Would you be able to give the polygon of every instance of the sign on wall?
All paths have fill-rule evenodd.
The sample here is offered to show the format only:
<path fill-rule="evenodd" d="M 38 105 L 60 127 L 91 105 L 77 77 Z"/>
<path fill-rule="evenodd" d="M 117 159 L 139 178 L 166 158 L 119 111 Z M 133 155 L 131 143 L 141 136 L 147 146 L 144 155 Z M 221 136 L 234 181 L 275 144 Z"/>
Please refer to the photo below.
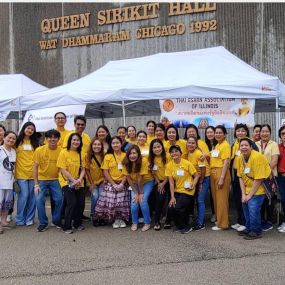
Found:
<path fill-rule="evenodd" d="M 84 115 L 85 113 L 86 105 L 70 105 L 68 106 L 63 106 L 43 109 L 33 110 L 27 111 L 24 118 L 21 128 L 22 128 L 23 124 L 27 122 L 32 122 L 35 124 L 37 132 L 43 132 L 53 128 L 57 128 L 55 123 L 54 118 L 55 113 L 60 112 L 62 112 L 66 114 L 67 120 L 65 127 L 66 129 L 73 130 L 74 128 L 74 117 L 77 115 Z"/>
<path fill-rule="evenodd" d="M 161 117 L 161 121 L 166 124 L 172 123 L 178 127 L 187 127 L 190 123 L 194 124 L 199 128 L 205 128 L 210 125 L 214 126 L 219 125 L 223 125 L 227 128 L 233 128 L 238 123 L 243 123 L 251 127 L 255 124 L 254 120 L 255 100 L 251 99 L 215 98 L 184 98 L 182 99 L 172 99 L 160 100 Z"/>

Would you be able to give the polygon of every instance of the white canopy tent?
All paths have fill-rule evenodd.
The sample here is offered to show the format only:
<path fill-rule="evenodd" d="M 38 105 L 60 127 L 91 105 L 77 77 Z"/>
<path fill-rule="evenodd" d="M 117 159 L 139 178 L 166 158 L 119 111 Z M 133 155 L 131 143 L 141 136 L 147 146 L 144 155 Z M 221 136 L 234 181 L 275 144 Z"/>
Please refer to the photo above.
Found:
<path fill-rule="evenodd" d="M 21 111 L 22 109 L 21 98 L 28 96 L 31 94 L 43 91 L 48 89 L 46 87 L 37 83 L 26 76 L 22 74 L 8 74 L 6 75 L 0 75 L 0 111 L 4 111 L 8 112 L 13 111 Z"/>
<path fill-rule="evenodd" d="M 284 87 L 277 77 L 267 75 L 255 69 L 231 53 L 223 47 L 215 47 L 204 49 L 171 53 L 161 53 L 139 58 L 111 61 L 101 68 L 86 76 L 70 83 L 36 94 L 21 96 L 21 110 L 28 110 L 67 105 L 105 102 L 122 102 L 123 114 L 126 101 L 133 100 L 137 101 L 155 99 L 199 97 L 234 98 L 277 99 L 281 95 L 285 95 Z M 1 103 L 0 110 L 6 110 L 10 108 L 10 104 Z"/>

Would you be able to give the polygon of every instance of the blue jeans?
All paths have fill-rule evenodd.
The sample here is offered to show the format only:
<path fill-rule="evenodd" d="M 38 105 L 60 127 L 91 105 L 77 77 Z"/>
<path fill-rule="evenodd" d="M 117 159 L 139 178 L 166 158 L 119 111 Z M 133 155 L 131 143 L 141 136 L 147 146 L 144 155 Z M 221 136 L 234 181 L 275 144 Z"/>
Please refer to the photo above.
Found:
<path fill-rule="evenodd" d="M 16 225 L 24 225 L 33 223 L 33 222 L 35 215 L 36 205 L 36 201 L 34 191 L 34 180 L 32 179 L 25 180 L 23 179 L 18 179 L 17 181 L 20 188 L 20 193 L 18 194 L 17 209 L 16 221 Z"/>
<path fill-rule="evenodd" d="M 96 205 L 99 198 L 101 194 L 104 189 L 104 183 L 99 184 L 101 185 L 96 185 L 94 189 L 92 189 L 91 198 L 91 216 L 95 215 L 94 214 Z"/>
<path fill-rule="evenodd" d="M 255 195 L 246 203 L 242 203 L 245 218 L 246 222 L 246 226 L 247 230 L 254 232 L 259 235 L 262 233 L 261 222 L 261 207 L 263 203 L 265 196 L 266 195 Z"/>
<path fill-rule="evenodd" d="M 138 224 L 138 220 L 139 206 L 140 206 L 144 220 L 145 225 L 146 224 L 150 224 L 151 223 L 150 212 L 148 203 L 148 199 L 153 189 L 154 185 L 154 181 L 152 180 L 153 181 L 149 181 L 143 184 L 143 199 L 139 204 L 136 202 L 135 202 L 134 198 L 136 194 L 135 193 L 132 189 L 131 194 L 131 209 L 132 223 L 134 224 Z M 136 183 L 136 187 L 138 190 L 138 186 Z"/>
<path fill-rule="evenodd" d="M 281 201 L 281 203 L 284 215 L 282 216 L 284 216 L 284 220 L 283 220 L 285 223 L 285 176 L 279 176 L 278 179 L 278 184 L 279 190 Z"/>
<path fill-rule="evenodd" d="M 58 180 L 40 180 L 39 183 L 40 190 L 37 196 L 36 197 L 36 204 L 38 213 L 38 217 L 40 225 L 48 225 L 48 219 L 46 215 L 46 211 L 45 204 L 47 192 L 49 191 L 52 200 L 54 205 L 52 213 L 52 223 L 56 225 L 60 225 L 61 223 L 61 211 L 63 199 L 62 191 L 59 183 Z"/>
<path fill-rule="evenodd" d="M 200 225 L 204 224 L 205 210 L 205 200 L 209 189 L 210 183 L 210 176 L 206 177 L 205 176 L 202 185 L 202 191 L 200 192 L 198 192 L 198 197 L 197 202 L 198 200 L 198 216 L 197 223 Z"/>

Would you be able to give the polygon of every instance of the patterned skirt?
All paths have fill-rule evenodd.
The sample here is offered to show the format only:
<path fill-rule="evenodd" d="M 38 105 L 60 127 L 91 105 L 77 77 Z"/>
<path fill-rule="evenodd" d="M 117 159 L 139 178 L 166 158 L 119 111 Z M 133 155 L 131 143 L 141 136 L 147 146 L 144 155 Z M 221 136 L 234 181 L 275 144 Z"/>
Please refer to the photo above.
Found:
<path fill-rule="evenodd" d="M 97 202 L 94 215 L 94 219 L 102 219 L 108 222 L 112 222 L 117 219 L 120 219 L 125 221 L 129 221 L 130 215 L 130 199 L 129 192 L 126 185 L 123 190 L 119 192 L 114 189 L 111 183 L 105 181 L 104 189 L 101 194 Z"/>

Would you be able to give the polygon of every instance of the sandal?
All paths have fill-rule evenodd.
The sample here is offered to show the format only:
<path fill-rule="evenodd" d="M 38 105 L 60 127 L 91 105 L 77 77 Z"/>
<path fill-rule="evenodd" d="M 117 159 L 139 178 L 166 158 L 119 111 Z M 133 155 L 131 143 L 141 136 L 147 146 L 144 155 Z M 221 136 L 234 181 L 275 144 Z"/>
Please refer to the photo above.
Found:
<path fill-rule="evenodd" d="M 150 229 L 151 225 L 149 224 L 144 224 L 144 226 L 143 226 L 141 231 L 144 232 Z"/>
<path fill-rule="evenodd" d="M 138 227 L 138 225 L 136 224 L 132 224 L 131 229 L 133 231 L 137 231 Z"/>
<path fill-rule="evenodd" d="M 156 225 L 155 223 L 154 230 L 158 231 L 161 230 L 161 226 L 160 223 L 157 223 Z"/>

